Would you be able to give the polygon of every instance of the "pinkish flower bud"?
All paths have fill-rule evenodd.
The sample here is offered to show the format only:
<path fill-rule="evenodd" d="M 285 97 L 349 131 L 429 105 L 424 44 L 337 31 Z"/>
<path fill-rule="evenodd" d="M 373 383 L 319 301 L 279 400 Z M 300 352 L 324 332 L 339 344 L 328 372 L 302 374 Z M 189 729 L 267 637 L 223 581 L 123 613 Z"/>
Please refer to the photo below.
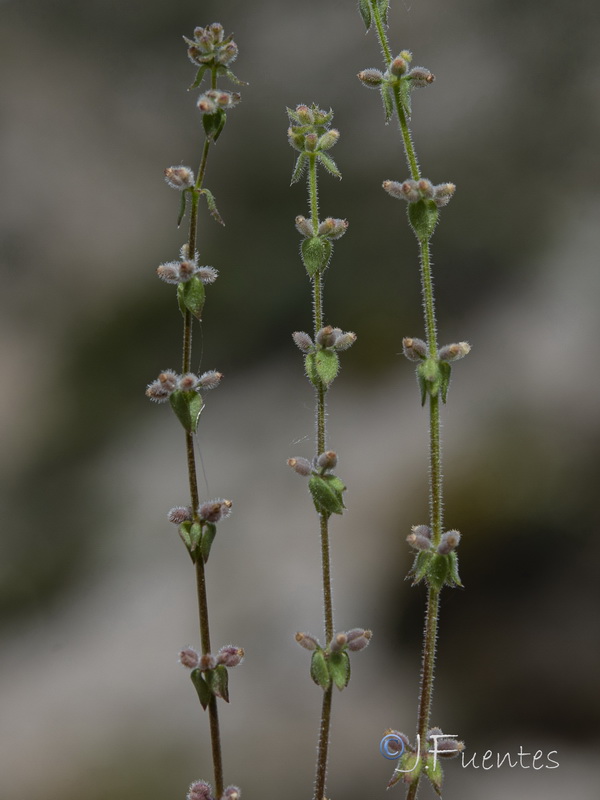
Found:
<path fill-rule="evenodd" d="M 393 752 L 401 752 L 401 744 L 404 745 L 405 750 L 411 750 L 409 738 L 403 733 L 392 729 L 388 729 L 384 732 L 384 736 L 389 737 L 386 747 L 390 754 Z M 396 742 L 392 737 L 395 737 Z"/>
<path fill-rule="evenodd" d="M 194 669 L 198 666 L 200 658 L 198 653 L 192 648 L 185 648 L 181 650 L 179 656 L 179 660 L 182 665 L 183 666 L 189 669 Z"/>
<path fill-rule="evenodd" d="M 457 757 L 465 748 L 464 742 L 451 738 L 437 739 L 435 750 L 438 757 L 446 759 Z"/>
<path fill-rule="evenodd" d="M 330 652 L 341 652 L 346 646 L 348 642 L 347 634 L 345 632 L 341 632 L 335 634 L 328 648 Z"/>
<path fill-rule="evenodd" d="M 198 378 L 194 373 L 187 373 L 179 377 L 178 384 L 178 389 L 181 391 L 192 391 L 197 388 Z"/>
<path fill-rule="evenodd" d="M 212 101 L 220 108 L 231 108 L 238 104 L 241 100 L 241 95 L 238 93 L 211 89 L 205 93 L 205 97 Z"/>
<path fill-rule="evenodd" d="M 319 646 L 318 640 L 314 637 L 309 634 L 299 632 L 295 634 L 295 640 L 304 648 L 310 651 L 316 650 Z"/>
<path fill-rule="evenodd" d="M 194 185 L 194 180 L 195 180 L 193 171 L 187 166 L 180 165 L 169 167 L 164 170 L 165 179 L 168 185 L 172 188 L 180 190 L 183 190 Z"/>
<path fill-rule="evenodd" d="M 403 351 L 405 356 L 408 360 L 416 362 L 426 358 L 427 356 L 427 344 L 422 340 L 417 338 L 405 337 L 403 340 Z"/>
<path fill-rule="evenodd" d="M 210 25 L 206 30 L 210 33 L 214 42 L 218 43 L 222 41 L 224 37 L 224 29 L 221 23 L 215 22 Z"/>
<path fill-rule="evenodd" d="M 368 88 L 376 88 L 380 87 L 384 79 L 383 73 L 379 70 L 370 68 L 360 71 L 357 76 L 362 83 Z"/>
<path fill-rule="evenodd" d="M 447 205 L 454 194 L 457 187 L 452 183 L 442 183 L 434 186 L 434 192 L 433 199 L 437 207 L 442 207 Z"/>
<path fill-rule="evenodd" d="M 223 46 L 220 50 L 217 56 L 217 63 L 224 65 L 228 65 L 235 60 L 238 54 L 238 47 L 236 43 L 232 41 Z"/>
<path fill-rule="evenodd" d="M 408 202 L 416 202 L 421 199 L 421 195 L 419 191 L 417 182 L 411 179 L 401 182 L 385 180 L 382 185 L 385 191 L 393 197 L 404 200 Z"/>
<path fill-rule="evenodd" d="M 408 72 L 407 77 L 411 82 L 411 88 L 421 88 L 430 84 L 435 80 L 435 76 L 428 70 L 422 67 L 414 67 Z"/>
<path fill-rule="evenodd" d="M 443 346 L 439 351 L 438 356 L 440 360 L 450 362 L 461 359 L 469 353 L 471 349 L 471 347 L 468 342 L 461 342 Z"/>
<path fill-rule="evenodd" d="M 330 325 L 324 327 L 318 331 L 315 338 L 317 344 L 324 348 L 331 347 L 335 344 L 337 337 L 336 333 L 334 332 L 334 328 Z"/>
<path fill-rule="evenodd" d="M 317 148 L 319 138 L 316 133 L 307 133 L 304 137 L 304 149 L 309 152 L 314 152 Z"/>
<path fill-rule="evenodd" d="M 430 180 L 423 178 L 417 182 L 418 189 L 422 197 L 428 199 L 432 198 L 434 193 L 434 188 Z"/>
<path fill-rule="evenodd" d="M 357 335 L 353 332 L 348 332 L 338 335 L 332 348 L 337 351 L 343 351 L 348 349 L 355 343 L 357 339 Z"/>
<path fill-rule="evenodd" d="M 158 277 L 166 283 L 175 284 L 180 283 L 180 262 L 178 261 L 164 263 L 159 266 L 156 271 Z"/>
<path fill-rule="evenodd" d="M 217 664 L 217 660 L 215 656 L 209 653 L 207 653 L 202 655 L 199 659 L 199 667 L 201 671 L 212 670 L 216 668 Z"/>
<path fill-rule="evenodd" d="M 199 110 L 203 113 L 212 114 L 216 112 L 218 107 L 215 101 L 205 93 L 201 95 L 197 102 L 197 106 Z"/>
<path fill-rule="evenodd" d="M 389 70 L 391 74 L 397 77 L 405 74 L 408 68 L 408 64 L 406 60 L 401 56 L 397 56 L 389 65 Z"/>
<path fill-rule="evenodd" d="M 232 502 L 229 500 L 217 500 L 204 503 L 198 508 L 198 514 L 201 521 L 212 523 L 216 523 L 225 518 L 228 517 L 231 512 Z"/>
<path fill-rule="evenodd" d="M 178 375 L 172 371 L 168 370 L 159 374 L 158 379 L 147 385 L 146 394 L 152 401 L 160 403 L 167 401 L 177 385 Z"/>
<path fill-rule="evenodd" d="M 307 476 L 311 474 L 313 468 L 310 462 L 306 458 L 300 457 L 292 458 L 287 460 L 287 464 L 299 474 L 303 476 Z"/>
<path fill-rule="evenodd" d="M 223 374 L 219 372 L 212 370 L 214 371 L 208 371 L 204 373 L 199 377 L 198 382 L 198 387 L 204 390 L 208 390 L 216 388 L 220 383 L 223 377 Z"/>
<path fill-rule="evenodd" d="M 312 221 L 307 219 L 304 216 L 300 215 L 295 218 L 295 224 L 297 229 L 301 234 L 307 238 L 313 237 L 314 233 L 312 225 Z"/>
<path fill-rule="evenodd" d="M 196 781 L 190 785 L 187 796 L 187 800 L 214 800 L 212 793 L 212 787 L 207 783 L 203 781 Z"/>
<path fill-rule="evenodd" d="M 316 461 L 316 466 L 321 469 L 326 470 L 330 470 L 335 468 L 337 464 L 337 454 L 333 451 L 326 451 L 319 455 Z"/>
<path fill-rule="evenodd" d="M 292 335 L 293 340 L 297 346 L 303 353 L 308 354 L 314 350 L 314 346 L 313 342 L 311 338 L 307 333 L 299 331 L 295 331 Z"/>
<path fill-rule="evenodd" d="M 168 513 L 168 520 L 172 523 L 178 525 L 186 521 L 191 521 L 193 518 L 192 509 L 189 507 L 178 506 L 171 509 Z"/>
<path fill-rule="evenodd" d="M 453 530 L 442 534 L 439 546 L 438 544 L 437 552 L 444 555 L 451 553 L 459 544 L 461 536 L 459 531 Z"/>
<path fill-rule="evenodd" d="M 211 284 L 215 282 L 218 276 L 218 271 L 210 266 L 200 266 L 202 267 L 197 267 L 194 274 L 204 284 Z"/>
<path fill-rule="evenodd" d="M 225 790 L 222 796 L 221 800 L 239 800 L 241 797 L 241 791 L 238 787 L 233 785 L 229 785 Z"/>
<path fill-rule="evenodd" d="M 432 538 L 432 532 L 430 527 L 426 525 L 422 524 L 420 525 L 416 525 L 411 527 L 411 531 L 417 535 L 422 536 L 431 540 Z"/>
<path fill-rule="evenodd" d="M 218 652 L 216 658 L 218 664 L 222 664 L 227 667 L 235 667 L 241 663 L 245 654 L 243 648 L 240 648 L 230 645 L 221 648 Z"/>
<path fill-rule="evenodd" d="M 426 738 L 433 741 L 433 737 L 439 737 L 443 735 L 443 733 L 442 729 L 436 726 L 434 727 L 433 727 L 427 731 Z"/>
<path fill-rule="evenodd" d="M 312 111 L 307 105 L 301 104 L 296 107 L 296 115 L 299 121 L 304 125 L 311 125 L 315 123 L 314 115 Z"/>
<path fill-rule="evenodd" d="M 197 265 L 195 261 L 190 259 L 185 259 L 180 262 L 179 269 L 180 274 L 179 281 L 182 282 L 186 282 L 190 280 L 194 275 L 197 269 Z"/>
<path fill-rule="evenodd" d="M 357 629 L 353 629 L 347 633 L 348 644 L 347 646 L 348 650 L 354 652 L 359 652 L 367 647 L 372 637 L 372 632 L 369 630 Z"/>

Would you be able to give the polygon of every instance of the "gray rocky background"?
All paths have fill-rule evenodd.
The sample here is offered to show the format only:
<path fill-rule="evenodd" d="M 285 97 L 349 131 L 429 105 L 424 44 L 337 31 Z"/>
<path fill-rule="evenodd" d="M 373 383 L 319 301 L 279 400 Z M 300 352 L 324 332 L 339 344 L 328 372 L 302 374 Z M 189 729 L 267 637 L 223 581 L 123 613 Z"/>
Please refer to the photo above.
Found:
<path fill-rule="evenodd" d="M 406 177 L 396 126 L 385 127 L 377 94 L 361 87 L 355 73 L 380 62 L 375 36 L 366 35 L 354 1 L 160 2 L 153 0 L 6 0 L 0 3 L 0 109 L 2 314 L 0 320 L 2 518 L 0 568 L 0 797 L 4 800 L 159 800 L 183 798 L 189 781 L 210 775 L 208 728 L 176 653 L 198 639 L 193 577 L 187 555 L 165 516 L 170 506 L 187 502 L 182 434 L 166 407 L 151 407 L 142 390 L 161 368 L 179 365 L 180 320 L 170 290 L 153 277 L 156 265 L 175 257 L 185 235 L 175 227 L 178 198 L 162 182 L 165 165 L 198 162 L 201 121 L 186 88 L 194 76 L 180 36 L 217 19 L 236 34 L 241 53 L 234 71 L 249 83 L 212 156 L 207 177 L 228 227 L 201 219 L 201 258 L 222 274 L 208 295 L 202 338 L 202 369 L 220 368 L 227 379 L 207 400 L 198 438 L 211 496 L 232 497 L 236 513 L 222 525 L 208 567 L 213 639 L 244 646 L 248 658 L 231 675 L 232 703 L 222 709 L 226 778 L 242 787 L 245 800 L 310 797 L 320 696 L 308 675 L 308 655 L 292 641 L 295 630 L 320 631 L 320 578 L 315 520 L 304 484 L 284 464 L 289 455 L 311 456 L 312 396 L 289 332 L 310 327 L 308 282 L 299 261 L 294 215 L 307 212 L 304 188 L 288 186 L 295 156 L 287 143 L 285 106 L 315 102 L 334 109 L 342 137 L 334 152 L 344 180 L 321 178 L 321 213 L 350 219 L 326 280 L 327 321 L 359 334 L 330 397 L 330 445 L 339 452 L 349 511 L 332 525 L 337 629 L 363 625 L 375 630 L 371 647 L 354 658 L 352 684 L 335 702 L 329 792 L 332 798 L 382 799 L 393 764 L 382 759 L 377 746 L 386 727 L 414 730 L 424 593 L 403 581 L 411 560 L 404 540 L 412 525 L 426 520 L 426 414 L 420 410 L 412 368 L 400 355 L 402 335 L 422 335 L 415 246 L 400 203 L 382 193 L 381 180 Z M 449 762 L 445 800 L 595 798 L 599 711 L 598 462 L 600 451 L 598 356 L 600 273 L 598 269 L 598 16 L 591 1 L 392 0 L 390 38 L 438 77 L 433 86 L 414 95 L 413 132 L 426 175 L 459 186 L 433 241 L 441 342 L 471 340 L 473 353 L 456 367 L 444 420 L 447 523 L 462 530 L 461 564 L 465 590 L 444 593 L 433 721 L 465 739 L 469 754 L 534 752 L 558 751 L 559 769 L 473 769 Z"/>

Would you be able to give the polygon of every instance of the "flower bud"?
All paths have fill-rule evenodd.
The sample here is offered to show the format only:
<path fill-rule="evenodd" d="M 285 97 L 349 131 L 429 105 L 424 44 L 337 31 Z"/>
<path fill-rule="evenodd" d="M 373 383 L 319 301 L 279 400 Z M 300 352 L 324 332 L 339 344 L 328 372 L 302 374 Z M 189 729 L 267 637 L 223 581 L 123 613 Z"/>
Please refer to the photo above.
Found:
<path fill-rule="evenodd" d="M 440 360 L 449 362 L 461 359 L 469 353 L 471 349 L 471 347 L 468 342 L 460 342 L 442 347 L 439 351 L 438 356 Z"/>
<path fill-rule="evenodd" d="M 430 549 L 432 544 L 430 538 L 421 534 L 418 534 L 413 531 L 407 537 L 406 541 L 413 547 L 418 550 L 425 551 Z"/>
<path fill-rule="evenodd" d="M 186 282 L 190 280 L 196 272 L 197 268 L 196 262 L 189 259 L 185 259 L 180 262 L 179 267 L 179 274 L 180 272 L 179 281 L 182 282 Z"/>
<path fill-rule="evenodd" d="M 317 145 L 317 149 L 322 151 L 330 149 L 336 144 L 339 139 L 340 135 L 339 131 L 336 129 L 330 129 L 323 134 L 318 140 Z"/>
<path fill-rule="evenodd" d="M 348 349 L 354 344 L 357 339 L 357 335 L 353 332 L 348 332 L 338 335 L 332 348 L 337 351 L 343 351 Z"/>
<path fill-rule="evenodd" d="M 292 335 L 293 340 L 297 346 L 303 353 L 307 354 L 314 350 L 314 345 L 311 338 L 307 333 L 299 331 L 295 331 Z"/>
<path fill-rule="evenodd" d="M 435 751 L 438 757 L 448 759 L 457 757 L 465 748 L 464 742 L 451 738 L 445 738 L 441 739 L 438 739 L 436 744 Z"/>
<path fill-rule="evenodd" d="M 180 282 L 180 261 L 174 261 L 162 264 L 157 268 L 156 273 L 160 279 L 167 283 L 176 284 Z"/>
<path fill-rule="evenodd" d="M 414 67 L 408 72 L 407 77 L 411 82 L 411 88 L 421 88 L 430 84 L 435 80 L 435 76 L 428 70 L 422 67 Z"/>
<path fill-rule="evenodd" d="M 241 796 L 241 791 L 238 786 L 230 785 L 226 787 L 226 788 L 222 796 L 221 800 L 240 800 Z"/>
<path fill-rule="evenodd" d="M 340 238 L 344 235 L 348 228 L 348 222 L 345 220 L 328 217 L 318 226 L 318 234 L 329 239 L 335 240 Z"/>
<path fill-rule="evenodd" d="M 230 515 L 231 511 L 232 503 L 230 500 L 217 500 L 204 503 L 198 508 L 198 514 L 201 521 L 212 523 L 216 523 Z"/>
<path fill-rule="evenodd" d="M 431 181 L 425 178 L 421 178 L 417 183 L 418 189 L 420 193 L 422 198 L 429 199 L 433 197 L 434 192 L 434 188 Z"/>
<path fill-rule="evenodd" d="M 300 215 L 295 218 L 295 222 L 296 228 L 301 234 L 307 238 L 313 237 L 314 233 L 312 223 L 312 221 L 307 219 L 303 216 Z"/>
<path fill-rule="evenodd" d="M 179 656 L 179 660 L 182 665 L 183 666 L 189 669 L 194 669 L 198 666 L 200 659 L 199 654 L 192 648 L 185 648 L 181 650 Z"/>
<path fill-rule="evenodd" d="M 215 656 L 209 653 L 207 653 L 200 656 L 199 661 L 199 669 L 202 671 L 210 670 L 214 670 L 217 665 L 217 660 Z"/>
<path fill-rule="evenodd" d="M 301 457 L 291 458 L 287 460 L 287 464 L 299 474 L 303 476 L 307 476 L 311 474 L 312 470 L 312 466 L 310 462 L 305 458 Z"/>
<path fill-rule="evenodd" d="M 210 25 L 206 30 L 211 34 L 212 38 L 215 43 L 219 43 L 223 41 L 224 35 L 224 29 L 221 23 L 215 22 Z"/>
<path fill-rule="evenodd" d="M 439 737 L 443 735 L 443 733 L 442 729 L 436 726 L 434 727 L 433 727 L 427 731 L 426 738 L 433 741 L 433 737 L 435 736 Z"/>
<path fill-rule="evenodd" d="M 406 60 L 399 54 L 389 65 L 389 70 L 391 74 L 397 77 L 405 74 L 408 68 L 408 64 Z"/>
<path fill-rule="evenodd" d="M 304 137 L 304 149 L 309 152 L 312 152 L 316 151 L 319 139 L 316 133 L 307 133 Z"/>
<path fill-rule="evenodd" d="M 168 513 L 168 520 L 172 523 L 178 525 L 186 521 L 190 521 L 193 519 L 192 508 L 190 507 L 185 507 L 179 506 L 171 509 Z"/>
<path fill-rule="evenodd" d="M 197 267 L 194 274 L 204 284 L 210 284 L 214 283 L 218 276 L 218 271 L 214 268 L 210 266 L 200 266 L 202 267 Z"/>
<path fill-rule="evenodd" d="M 207 371 L 200 376 L 198 380 L 198 388 L 208 390 L 216 388 L 219 384 L 223 377 L 222 373 L 215 371 Z"/>
<path fill-rule="evenodd" d="M 333 653 L 334 652 L 341 652 L 346 646 L 348 642 L 347 635 L 344 631 L 339 633 L 335 634 L 333 638 L 328 647 L 328 650 Z"/>
<path fill-rule="evenodd" d="M 178 384 L 178 389 L 185 392 L 188 391 L 194 391 L 197 387 L 198 381 L 198 377 L 193 373 L 187 373 L 179 377 Z"/>
<path fill-rule="evenodd" d="M 441 554 L 446 555 L 456 549 L 460 541 L 461 536 L 458 530 L 452 530 L 442 534 L 439 546 L 438 544 L 437 552 Z"/>
<path fill-rule="evenodd" d="M 331 347 L 335 344 L 337 337 L 332 326 L 329 325 L 324 327 L 318 331 L 315 338 L 317 344 L 324 348 Z"/>
<path fill-rule="evenodd" d="M 296 114 L 300 122 L 304 125 L 311 125 L 315 123 L 314 115 L 313 111 L 307 106 L 301 104 L 296 107 Z"/>
<path fill-rule="evenodd" d="M 293 148 L 301 152 L 305 151 L 304 150 L 304 144 L 305 138 L 303 134 L 292 127 L 289 127 L 287 133 L 288 137 L 288 141 Z"/>
<path fill-rule="evenodd" d="M 238 47 L 236 43 L 232 41 L 230 41 L 219 50 L 216 59 L 217 63 L 223 65 L 227 65 L 234 61 L 238 54 Z"/>
<path fill-rule="evenodd" d="M 379 70 L 370 68 L 360 71 L 357 76 L 362 83 L 368 88 L 378 88 L 382 83 L 384 79 L 382 72 Z"/>
<path fill-rule="evenodd" d="M 309 634 L 299 632 L 295 634 L 295 640 L 304 648 L 310 651 L 316 650 L 319 646 L 318 640 L 314 637 Z"/>
<path fill-rule="evenodd" d="M 391 729 L 387 729 L 384 734 L 385 737 L 390 737 L 387 742 L 386 749 L 391 752 L 400 752 L 401 748 L 401 742 L 404 746 L 405 750 L 411 750 L 409 739 L 407 735 L 401 732 Z M 392 737 L 395 737 L 396 743 Z"/>
<path fill-rule="evenodd" d="M 427 344 L 422 340 L 417 338 L 405 337 L 403 340 L 403 351 L 406 358 L 411 361 L 417 362 L 427 357 Z"/>
<path fill-rule="evenodd" d="M 347 632 L 347 641 L 348 639 L 347 650 L 354 652 L 359 652 L 367 647 L 372 637 L 372 633 L 370 630 L 358 629 L 353 629 Z"/>
<path fill-rule="evenodd" d="M 434 186 L 434 190 L 433 199 L 437 207 L 442 207 L 447 205 L 454 194 L 457 187 L 452 183 L 442 183 Z"/>
<path fill-rule="evenodd" d="M 193 171 L 188 167 L 182 165 L 169 167 L 164 170 L 165 180 L 170 187 L 175 189 L 182 190 L 193 186 L 195 180 Z"/>
<path fill-rule="evenodd" d="M 430 527 L 426 525 L 422 524 L 420 525 L 416 525 L 411 527 L 411 531 L 417 535 L 422 536 L 431 540 L 432 538 L 432 532 Z"/>
<path fill-rule="evenodd" d="M 153 402 L 165 402 L 176 388 L 178 380 L 177 374 L 172 371 L 168 370 L 161 373 L 156 380 L 149 384 L 146 390 L 146 394 Z"/>
<path fill-rule="evenodd" d="M 400 183 L 395 181 L 385 180 L 382 185 L 385 191 L 393 197 L 399 199 L 403 199 L 408 202 L 416 202 L 421 199 L 421 195 L 419 191 L 417 182 L 411 179 L 410 179 Z"/>
<path fill-rule="evenodd" d="M 212 787 L 207 783 L 203 781 L 196 781 L 190 785 L 187 796 L 187 800 L 214 800 L 212 794 Z"/>
<path fill-rule="evenodd" d="M 333 451 L 326 451 L 319 455 L 316 461 L 316 466 L 321 469 L 326 470 L 334 469 L 337 464 L 337 454 Z"/>
<path fill-rule="evenodd" d="M 201 95 L 197 102 L 197 106 L 199 110 L 203 113 L 212 114 L 217 111 L 217 106 L 216 102 L 206 94 Z"/>
<path fill-rule="evenodd" d="M 222 664 L 227 667 L 235 667 L 241 663 L 245 654 L 243 648 L 240 648 L 230 645 L 221 648 L 218 652 L 216 658 L 218 664 Z"/>

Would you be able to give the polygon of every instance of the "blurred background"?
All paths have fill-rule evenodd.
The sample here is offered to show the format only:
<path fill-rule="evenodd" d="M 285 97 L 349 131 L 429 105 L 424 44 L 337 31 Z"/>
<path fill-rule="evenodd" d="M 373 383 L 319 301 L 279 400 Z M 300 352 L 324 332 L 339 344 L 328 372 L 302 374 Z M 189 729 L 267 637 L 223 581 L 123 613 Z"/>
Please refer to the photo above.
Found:
<path fill-rule="evenodd" d="M 214 192 L 227 227 L 201 217 L 200 260 L 219 269 L 195 343 L 200 370 L 219 369 L 227 378 L 206 400 L 198 443 L 206 475 L 203 496 L 232 498 L 235 514 L 220 526 L 207 571 L 214 649 L 229 642 L 246 648 L 246 662 L 231 673 L 231 704 L 221 706 L 226 780 L 240 785 L 246 798 L 307 798 L 311 791 L 321 694 L 308 677 L 309 657 L 293 640 L 294 632 L 322 630 L 317 522 L 303 481 L 284 465 L 289 456 L 312 456 L 313 398 L 290 332 L 310 329 L 310 287 L 299 258 L 294 216 L 307 211 L 304 185 L 288 187 L 295 156 L 287 142 L 285 107 L 314 102 L 333 110 L 342 137 L 333 154 L 344 178 L 320 177 L 321 213 L 350 220 L 326 277 L 326 321 L 359 335 L 330 394 L 329 443 L 339 454 L 349 510 L 332 524 L 336 628 L 369 627 L 375 632 L 369 650 L 354 657 L 352 684 L 334 703 L 329 794 L 334 798 L 382 798 L 394 765 L 377 748 L 386 727 L 414 732 L 425 591 L 403 580 L 412 560 L 404 537 L 427 518 L 427 415 L 420 407 L 412 366 L 400 355 L 402 335 L 423 336 L 415 243 L 405 221 L 405 207 L 381 191 L 381 180 L 407 178 L 396 125 L 385 126 L 379 96 L 360 85 L 356 72 L 381 65 L 375 35 L 366 33 L 354 1 L 160 2 L 156 0 L 4 0 L 0 5 L 2 212 L 0 219 L 2 294 L 1 336 L 2 514 L 0 573 L 0 796 L 5 800 L 105 800 L 182 799 L 191 780 L 211 777 L 207 722 L 177 655 L 182 646 L 198 644 L 193 570 L 166 512 L 187 499 L 182 431 L 167 407 L 150 405 L 143 390 L 162 368 L 179 368 L 180 322 L 172 289 L 154 278 L 157 264 L 174 259 L 187 235 L 176 227 L 179 197 L 163 183 L 164 166 L 199 162 L 202 134 L 183 35 L 219 19 L 241 48 L 234 72 L 249 83 L 210 157 L 206 186 Z M 443 418 L 447 525 L 462 530 L 461 573 L 466 588 L 443 594 L 433 722 L 467 741 L 467 754 L 541 752 L 559 761 L 558 769 L 446 767 L 445 799 L 597 797 L 592 773 L 599 741 L 598 467 L 600 452 L 596 339 L 599 332 L 598 15 L 590 0 L 425 0 L 392 2 L 389 33 L 395 52 L 408 47 L 437 82 L 414 95 L 412 131 L 426 176 L 459 187 L 432 241 L 441 343 L 469 339 L 474 351 L 457 366 Z"/>

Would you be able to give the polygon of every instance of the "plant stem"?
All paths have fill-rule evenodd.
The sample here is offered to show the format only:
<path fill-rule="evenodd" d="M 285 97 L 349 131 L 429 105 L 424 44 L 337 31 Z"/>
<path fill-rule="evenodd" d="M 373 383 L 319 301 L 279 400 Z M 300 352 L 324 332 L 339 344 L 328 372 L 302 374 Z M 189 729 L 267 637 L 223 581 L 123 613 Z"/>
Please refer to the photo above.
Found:
<path fill-rule="evenodd" d="M 223 768 L 217 698 L 213 695 L 208 705 L 209 721 L 215 789 L 217 797 L 221 797 L 224 790 Z M 195 564 L 201 647 L 203 655 L 211 652 L 209 620 L 204 561 L 200 554 Z M 195 185 L 191 191 L 191 205 L 188 241 L 188 258 L 193 259 L 196 253 L 198 218 L 198 205 L 202 184 L 205 176 L 210 140 L 205 138 L 201 160 Z M 197 514 L 200 503 L 199 496 L 193 434 L 186 431 L 186 447 L 190 496 L 194 520 L 198 522 Z M 191 371 L 192 347 L 192 333 L 193 317 L 190 311 L 186 309 L 184 321 L 182 364 L 182 374 Z"/>
<path fill-rule="evenodd" d="M 314 795 L 314 800 L 322 800 L 325 793 L 332 700 L 332 685 L 324 691 L 319 732 L 318 749 Z M 325 640 L 326 645 L 332 640 L 334 632 L 330 555 L 329 531 L 328 527 L 329 515 L 321 513 L 320 524 Z M 326 451 L 326 388 L 320 381 L 316 391 L 316 456 Z M 316 156 L 311 154 L 309 158 L 308 181 L 309 202 L 314 235 L 317 235 L 319 223 Z M 323 286 L 322 275 L 319 270 L 312 279 L 314 337 L 323 326 Z"/>

